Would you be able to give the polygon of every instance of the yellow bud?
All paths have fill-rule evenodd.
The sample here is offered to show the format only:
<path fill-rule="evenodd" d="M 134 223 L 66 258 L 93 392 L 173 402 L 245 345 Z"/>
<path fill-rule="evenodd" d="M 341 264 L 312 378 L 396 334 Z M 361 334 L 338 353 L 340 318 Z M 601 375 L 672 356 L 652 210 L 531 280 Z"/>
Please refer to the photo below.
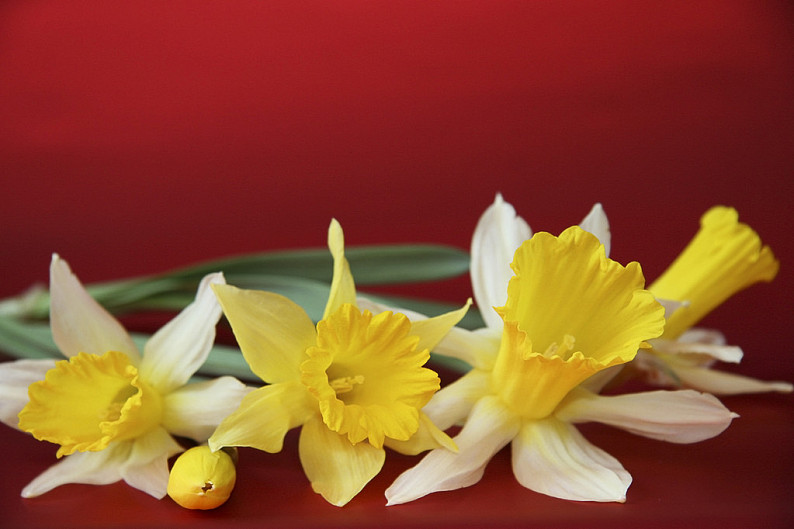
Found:
<path fill-rule="evenodd" d="M 229 453 L 223 450 L 212 452 L 207 445 L 201 445 L 188 450 L 178 457 L 171 470 L 167 488 L 168 495 L 180 506 L 191 509 L 213 509 L 223 504 L 229 497 L 234 487 L 236 479 L 236 472 L 235 463 Z"/>

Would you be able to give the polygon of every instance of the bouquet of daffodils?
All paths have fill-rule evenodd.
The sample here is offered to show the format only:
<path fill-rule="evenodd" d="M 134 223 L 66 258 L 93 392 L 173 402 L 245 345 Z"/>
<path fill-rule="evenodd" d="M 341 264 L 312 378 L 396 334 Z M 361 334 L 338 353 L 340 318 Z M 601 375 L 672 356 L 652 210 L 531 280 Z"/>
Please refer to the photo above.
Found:
<path fill-rule="evenodd" d="M 639 263 L 621 264 L 609 258 L 611 241 L 607 217 L 598 203 L 581 222 L 558 235 L 535 232 L 499 194 L 477 224 L 469 254 L 453 248 L 426 245 L 345 248 L 342 227 L 333 219 L 328 230 L 328 250 L 259 254 L 206 263 L 157 276 L 84 286 L 60 255 L 52 257 L 49 290 L 37 289 L 0 303 L 0 350 L 19 359 L 0 364 L 0 421 L 58 446 L 57 462 L 21 490 L 24 497 L 35 497 L 65 483 L 107 484 L 121 480 L 159 499 L 167 495 L 186 508 L 209 509 L 222 505 L 235 487 L 238 447 L 279 453 L 287 432 L 297 427 L 300 462 L 313 490 L 337 507 L 350 502 L 383 467 L 388 449 L 422 458 L 384 491 L 389 506 L 416 500 L 430 493 L 467 487 L 479 481 L 491 456 L 510 443 L 513 472 L 520 485 L 540 493 L 569 500 L 623 502 L 632 478 L 616 459 L 587 440 L 575 426 L 593 420 L 653 439 L 689 444 L 720 435 L 735 417 L 714 395 L 793 390 L 790 383 L 762 381 L 714 369 L 716 362 L 740 362 L 743 350 L 727 344 L 720 332 L 695 327 L 706 314 L 742 288 L 775 278 L 779 262 L 732 208 L 715 207 L 705 213 L 695 237 L 663 274 L 647 287 Z M 436 280 L 470 271 L 474 299 L 452 306 L 431 301 L 362 294 L 357 286 Z M 129 333 L 117 319 L 118 314 L 154 310 L 181 311 L 152 336 Z M 224 315 L 240 348 L 215 344 L 216 324 Z M 463 374 L 442 388 L 434 362 Z M 638 378 L 655 389 L 639 392 L 620 392 L 623 382 Z"/>

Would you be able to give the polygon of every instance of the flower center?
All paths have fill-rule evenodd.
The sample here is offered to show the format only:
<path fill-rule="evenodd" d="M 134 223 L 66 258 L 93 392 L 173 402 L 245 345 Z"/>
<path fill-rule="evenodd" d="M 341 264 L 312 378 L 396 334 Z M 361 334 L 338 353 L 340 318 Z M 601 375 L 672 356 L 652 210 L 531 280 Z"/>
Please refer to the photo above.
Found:
<path fill-rule="evenodd" d="M 337 378 L 329 382 L 329 384 L 334 390 L 337 396 L 352 391 L 355 385 L 364 383 L 364 378 L 361 374 L 353 377 L 343 377 Z"/>
<path fill-rule="evenodd" d="M 60 444 L 57 457 L 68 455 L 78 451 L 98 451 L 107 447 L 111 441 L 135 438 L 160 423 L 162 404 L 160 395 L 139 379 L 137 368 L 131 365 L 127 356 L 120 352 L 110 351 L 102 355 L 80 353 L 69 360 L 60 361 L 46 375 L 44 380 L 33 383 L 29 388 L 29 402 L 19 414 L 19 427 L 38 439 Z"/>
<path fill-rule="evenodd" d="M 440 385 L 437 373 L 423 367 L 429 357 L 428 350 L 416 350 L 418 337 L 411 335 L 411 323 L 404 315 L 385 312 L 374 316 L 368 311 L 362 312 L 353 304 L 344 304 L 317 325 L 317 343 L 306 351 L 309 357 L 301 366 L 302 382 L 318 400 L 320 412 L 326 425 L 332 430 L 347 436 L 352 444 L 367 440 L 375 447 L 382 447 L 385 437 L 407 441 L 419 428 L 419 409 L 426 404 Z"/>
<path fill-rule="evenodd" d="M 542 354 L 534 351 L 532 344 L 516 322 L 505 322 L 501 347 L 492 374 L 492 385 L 494 390 L 512 410 L 526 419 L 539 419 L 549 416 L 568 392 L 588 377 L 604 367 L 591 358 L 587 358 L 580 352 L 574 352 L 575 339 L 570 335 L 565 335 L 559 344 L 555 342 L 551 343 Z"/>
<path fill-rule="evenodd" d="M 558 346 L 557 342 L 552 342 L 543 353 L 543 357 L 550 358 L 553 356 L 557 356 L 566 360 L 571 352 L 572 354 L 575 343 L 575 338 L 569 334 L 565 334 L 562 340 L 562 344 Z"/>

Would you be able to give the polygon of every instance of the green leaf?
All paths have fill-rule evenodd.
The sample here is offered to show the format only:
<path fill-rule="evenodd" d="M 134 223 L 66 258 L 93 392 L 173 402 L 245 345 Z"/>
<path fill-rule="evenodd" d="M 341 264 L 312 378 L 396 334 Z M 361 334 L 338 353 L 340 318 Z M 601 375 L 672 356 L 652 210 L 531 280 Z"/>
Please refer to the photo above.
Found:
<path fill-rule="evenodd" d="M 324 307 L 332 274 L 332 259 L 327 249 L 305 249 L 300 250 L 250 254 L 208 261 L 158 275 L 91 284 L 85 286 L 90 294 L 105 308 L 115 314 L 153 310 L 179 311 L 193 300 L 198 283 L 208 273 L 222 271 L 228 283 L 243 288 L 267 290 L 283 294 L 302 306 L 314 317 L 320 304 Z M 453 277 L 467 272 L 470 258 L 466 252 L 452 247 L 431 245 L 352 246 L 345 250 L 357 286 L 382 285 L 429 281 Z M 46 320 L 49 310 L 49 296 L 46 289 L 23 295 L 24 302 L 14 299 L 4 301 L 6 310 L 1 313 Z"/>

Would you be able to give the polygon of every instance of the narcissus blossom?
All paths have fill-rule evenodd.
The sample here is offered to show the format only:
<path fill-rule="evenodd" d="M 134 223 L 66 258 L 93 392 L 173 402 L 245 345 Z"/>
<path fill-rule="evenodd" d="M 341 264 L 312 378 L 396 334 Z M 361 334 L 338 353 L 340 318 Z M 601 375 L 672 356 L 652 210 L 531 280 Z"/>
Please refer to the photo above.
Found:
<path fill-rule="evenodd" d="M 247 446 L 273 453 L 281 450 L 286 431 L 301 426 L 299 441 L 300 460 L 313 489 L 334 505 L 345 505 L 380 471 L 385 459 L 385 446 L 410 454 L 441 446 L 454 449 L 454 443 L 427 418 L 422 409 L 441 384 L 437 374 L 423 366 L 429 358 L 429 351 L 464 315 L 468 306 L 440 316 L 413 323 L 405 315 L 387 311 L 374 314 L 357 306 L 354 282 L 344 252 L 343 232 L 335 220 L 329 228 L 328 244 L 334 259 L 334 272 L 329 297 L 322 320 L 315 326 L 303 309 L 288 299 L 275 293 L 239 289 L 218 284 L 214 288 L 246 360 L 254 373 L 269 384 L 252 392 L 242 402 L 238 410 L 223 421 L 208 442 L 213 451 L 226 446 Z"/>
<path fill-rule="evenodd" d="M 737 292 L 757 282 L 770 281 L 776 276 L 779 265 L 770 248 L 762 244 L 759 236 L 751 227 L 738 221 L 736 209 L 719 206 L 710 209 L 702 216 L 700 230 L 680 255 L 661 276 L 647 288 L 668 306 L 668 316 L 663 336 L 652 341 L 653 348 L 642 352 L 633 365 L 644 373 L 648 381 L 661 385 L 688 387 L 717 394 L 732 394 L 775 391 L 790 392 L 793 386 L 785 382 L 767 382 L 710 368 L 717 361 L 738 363 L 744 354 L 739 347 L 726 345 L 725 337 L 718 331 L 693 327 L 707 314 Z"/>
<path fill-rule="evenodd" d="M 501 339 L 457 340 L 444 349 L 473 364 L 474 369 L 438 392 L 424 410 L 441 429 L 460 423 L 464 426 L 455 439 L 459 452 L 434 448 L 421 462 L 398 477 L 385 493 L 390 505 L 414 500 L 430 493 L 473 485 L 480 479 L 491 456 L 511 442 L 513 471 L 519 482 L 527 488 L 553 496 L 574 500 L 623 501 L 632 478 L 614 457 L 589 443 L 575 427 L 575 422 L 600 421 L 643 435 L 674 442 L 692 442 L 712 437 L 725 429 L 734 416 L 713 397 L 691 391 L 602 396 L 585 389 L 582 383 L 603 370 L 633 360 L 637 351 L 662 333 L 664 309 L 644 287 L 644 279 L 637 262 L 624 267 L 606 257 L 603 246 L 596 237 L 574 225 L 557 237 L 540 232 L 520 246 L 511 265 L 515 275 L 509 282 L 506 304 L 496 310 L 503 323 Z"/>
<path fill-rule="evenodd" d="M 55 254 L 50 267 L 51 325 L 54 341 L 68 360 L 24 360 L 0 364 L 0 417 L 5 423 L 30 433 L 36 438 L 58 444 L 57 458 L 64 458 L 40 475 L 22 490 L 22 497 L 34 497 L 65 483 L 107 484 L 121 480 L 157 498 L 165 496 L 168 478 L 167 458 L 183 450 L 171 435 L 205 440 L 224 416 L 234 410 L 249 389 L 232 377 L 188 384 L 189 379 L 203 363 L 210 351 L 221 311 L 209 285 L 224 283 L 222 274 L 210 274 L 201 282 L 194 302 L 149 339 L 142 354 L 121 324 L 91 297 L 64 261 Z"/>

